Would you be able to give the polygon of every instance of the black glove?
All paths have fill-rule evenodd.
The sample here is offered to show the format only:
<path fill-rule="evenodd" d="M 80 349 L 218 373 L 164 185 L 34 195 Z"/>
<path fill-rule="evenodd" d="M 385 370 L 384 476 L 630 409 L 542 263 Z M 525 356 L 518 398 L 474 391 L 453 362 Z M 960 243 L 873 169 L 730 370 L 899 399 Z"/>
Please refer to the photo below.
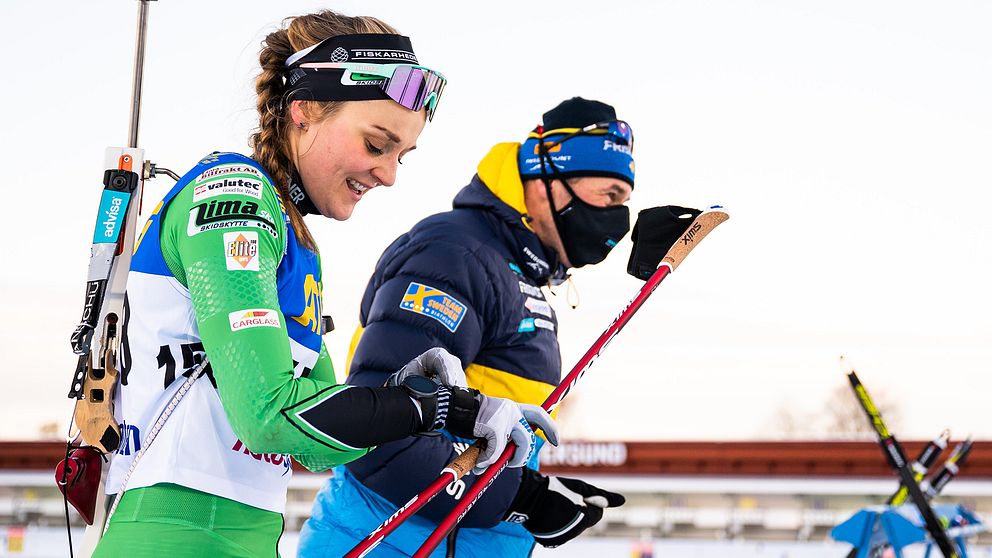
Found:
<path fill-rule="evenodd" d="M 631 237 L 634 245 L 628 263 L 628 273 L 637 278 L 646 281 L 655 272 L 666 253 L 688 232 L 688 228 L 702 211 L 697 209 L 674 206 L 665 206 L 646 209 L 639 212 Z"/>
<path fill-rule="evenodd" d="M 601 489 L 576 479 L 544 476 L 534 470 L 524 468 L 521 485 L 504 521 L 522 524 L 542 546 L 551 548 L 564 544 L 601 520 L 604 507 L 617 507 L 625 503 L 625 498 L 621 495 Z"/>

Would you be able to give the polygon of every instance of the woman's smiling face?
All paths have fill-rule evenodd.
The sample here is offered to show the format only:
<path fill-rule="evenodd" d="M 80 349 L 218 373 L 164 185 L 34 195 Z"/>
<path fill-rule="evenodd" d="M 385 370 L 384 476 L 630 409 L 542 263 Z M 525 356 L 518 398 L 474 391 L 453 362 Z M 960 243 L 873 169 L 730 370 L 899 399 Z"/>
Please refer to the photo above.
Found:
<path fill-rule="evenodd" d="M 321 214 L 336 220 L 346 220 L 351 216 L 355 206 L 367 191 L 378 186 L 392 186 L 396 178 L 397 166 L 404 155 L 416 147 L 416 142 L 425 125 L 426 119 L 425 111 L 412 111 L 390 100 L 345 102 L 324 120 L 317 122 L 308 121 L 301 101 L 294 101 L 291 106 L 291 114 L 295 123 L 306 123 L 304 128 L 295 127 L 292 142 L 293 156 L 307 194 Z"/>

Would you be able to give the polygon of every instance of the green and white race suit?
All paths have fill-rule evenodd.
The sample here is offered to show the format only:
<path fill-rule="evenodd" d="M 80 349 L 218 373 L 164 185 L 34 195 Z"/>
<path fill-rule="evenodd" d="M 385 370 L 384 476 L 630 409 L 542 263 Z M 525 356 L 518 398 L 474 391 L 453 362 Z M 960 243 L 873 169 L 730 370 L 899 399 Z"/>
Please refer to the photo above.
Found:
<path fill-rule="evenodd" d="M 365 445 L 405 437 L 419 428 L 416 410 L 408 396 L 394 388 L 357 388 L 336 384 L 333 367 L 321 339 L 321 272 L 319 255 L 299 244 L 282 202 L 266 173 L 251 159 L 232 153 L 213 153 L 188 172 L 158 205 L 139 237 L 128 281 L 121 353 L 121 384 L 116 397 L 116 408 L 123 438 L 106 484 L 107 493 L 119 492 L 123 477 L 150 428 L 195 366 L 208 356 L 209 368 L 178 404 L 128 480 L 127 489 L 171 483 L 281 514 L 291 473 L 290 455 L 312 470 L 321 470 L 356 459 L 369 451 Z M 379 442 L 352 436 L 366 424 L 384 424 Z M 401 420 L 383 420 L 382 409 L 401 409 Z"/>

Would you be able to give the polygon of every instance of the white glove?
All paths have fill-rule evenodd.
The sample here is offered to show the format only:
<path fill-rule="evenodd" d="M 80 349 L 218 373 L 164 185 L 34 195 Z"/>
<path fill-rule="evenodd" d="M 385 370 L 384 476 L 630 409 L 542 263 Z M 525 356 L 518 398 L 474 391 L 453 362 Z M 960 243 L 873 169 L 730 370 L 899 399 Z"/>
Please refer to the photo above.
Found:
<path fill-rule="evenodd" d="M 412 360 L 388 379 L 386 386 L 399 386 L 405 378 L 412 375 L 424 376 L 434 380 L 441 385 L 468 388 L 465 374 L 459 359 L 441 347 L 435 347 L 426 351 Z"/>
<path fill-rule="evenodd" d="M 473 432 L 475 436 L 486 440 L 486 447 L 480 454 L 476 465 L 473 469 L 473 473 L 480 474 L 502 454 L 508 441 L 512 439 L 517 447 L 507 466 L 512 467 L 522 467 L 528 463 L 536 447 L 534 434 L 529 423 L 542 430 L 550 444 L 558 446 L 558 436 L 557 427 L 548 413 L 542 407 L 526 404 L 519 404 L 507 399 L 491 397 L 480 394 L 480 405 Z"/>

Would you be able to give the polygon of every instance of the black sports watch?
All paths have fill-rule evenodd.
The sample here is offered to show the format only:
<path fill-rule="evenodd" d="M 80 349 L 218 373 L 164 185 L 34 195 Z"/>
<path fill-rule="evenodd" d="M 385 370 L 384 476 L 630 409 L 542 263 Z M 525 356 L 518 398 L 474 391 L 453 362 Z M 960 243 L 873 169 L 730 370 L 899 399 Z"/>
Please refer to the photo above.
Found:
<path fill-rule="evenodd" d="M 407 392 L 409 396 L 420 404 L 422 416 L 422 431 L 417 435 L 430 436 L 438 436 L 444 425 L 443 419 L 438 412 L 439 394 L 444 400 L 444 415 L 447 415 L 447 401 L 450 397 L 447 389 L 440 386 L 432 380 L 423 376 L 411 375 L 404 378 L 400 385 Z"/>

